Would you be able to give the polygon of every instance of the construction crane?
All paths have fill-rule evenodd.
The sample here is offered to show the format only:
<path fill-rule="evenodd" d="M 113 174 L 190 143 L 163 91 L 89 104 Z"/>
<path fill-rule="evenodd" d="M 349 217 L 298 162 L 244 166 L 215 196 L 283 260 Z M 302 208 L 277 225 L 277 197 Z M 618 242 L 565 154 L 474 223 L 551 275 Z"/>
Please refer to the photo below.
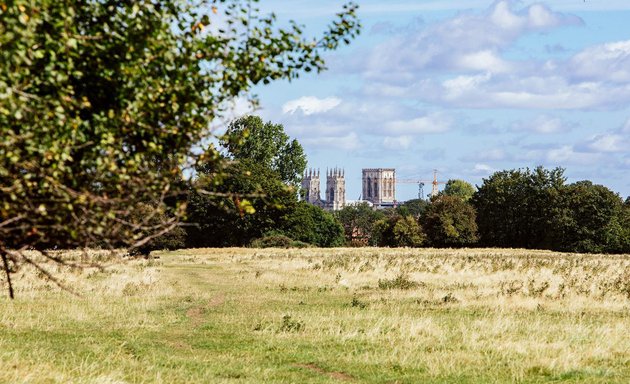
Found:
<path fill-rule="evenodd" d="M 422 199 L 424 194 L 423 189 L 426 183 L 432 184 L 431 197 L 437 196 L 439 192 L 438 185 L 447 183 L 445 182 L 438 181 L 437 176 L 437 170 L 434 170 L 434 175 L 433 180 L 406 179 L 397 179 L 395 183 L 408 184 L 418 184 L 418 199 Z"/>

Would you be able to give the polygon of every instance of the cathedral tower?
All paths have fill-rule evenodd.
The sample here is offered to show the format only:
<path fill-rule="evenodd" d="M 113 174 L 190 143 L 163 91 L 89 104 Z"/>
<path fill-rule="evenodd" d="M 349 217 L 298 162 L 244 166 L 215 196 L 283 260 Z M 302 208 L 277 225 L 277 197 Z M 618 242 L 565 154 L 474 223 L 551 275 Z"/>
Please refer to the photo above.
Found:
<path fill-rule="evenodd" d="M 395 193 L 396 180 L 395 169 L 391 168 L 377 168 L 375 169 L 363 169 L 363 189 L 362 187 L 363 200 L 372 202 L 376 206 L 384 207 L 387 206 L 393 206 L 396 200 Z"/>
<path fill-rule="evenodd" d="M 327 171 L 326 196 L 326 208 L 333 210 L 341 210 L 345 205 L 345 171 L 341 169 L 335 168 Z"/>
<path fill-rule="evenodd" d="M 320 190 L 320 174 L 319 169 L 308 169 L 305 173 L 302 180 L 301 184 L 303 193 L 303 198 L 306 202 L 317 205 L 321 203 Z"/>

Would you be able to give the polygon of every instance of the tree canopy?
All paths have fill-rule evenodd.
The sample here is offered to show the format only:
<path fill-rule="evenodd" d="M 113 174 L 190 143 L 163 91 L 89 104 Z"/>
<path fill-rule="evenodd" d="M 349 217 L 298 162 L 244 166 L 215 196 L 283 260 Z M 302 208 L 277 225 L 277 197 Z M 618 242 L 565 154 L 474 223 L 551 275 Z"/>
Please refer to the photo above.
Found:
<path fill-rule="evenodd" d="M 16 0 L 0 6 L 0 181 L 0 252 L 11 296 L 10 274 L 16 265 L 31 261 L 20 250 L 31 248 L 42 250 L 52 246 L 67 247 L 85 246 L 99 242 L 113 246 L 123 244 L 138 247 L 150 240 L 151 234 L 162 233 L 174 228 L 185 209 L 182 203 L 170 208 L 161 202 L 171 194 L 176 194 L 174 180 L 180 180 L 182 167 L 195 163 L 193 147 L 213 133 L 208 130 L 211 122 L 222 115 L 235 97 L 246 95 L 253 85 L 283 79 L 294 79 L 304 72 L 325 70 L 322 52 L 336 48 L 357 34 L 360 26 L 356 17 L 356 5 L 347 3 L 320 37 L 306 38 L 301 26 L 292 21 L 286 28 L 278 28 L 275 15 L 262 15 L 255 7 L 256 1 L 162 0 L 121 1 L 107 0 Z M 148 214 L 141 223 L 134 220 L 133 210 L 141 203 L 148 203 L 167 221 L 157 224 L 151 221 L 155 215 Z"/>
<path fill-rule="evenodd" d="M 465 181 L 457 179 L 452 179 L 447 181 L 444 189 L 441 193 L 442 195 L 451 196 L 456 196 L 460 198 L 465 201 L 470 200 L 475 192 L 475 188 L 469 183 Z"/>
<path fill-rule="evenodd" d="M 230 123 L 225 136 L 221 141 L 221 145 L 227 149 L 229 157 L 236 160 L 247 159 L 257 163 L 277 173 L 282 181 L 295 187 L 299 185 L 307 163 L 303 148 L 297 140 L 289 138 L 281 124 L 275 124 L 271 122 L 264 123 L 260 117 L 249 115 L 236 120 Z"/>
<path fill-rule="evenodd" d="M 422 217 L 423 227 L 430 244 L 437 247 L 451 247 L 471 245 L 476 243 L 478 239 L 477 233 L 476 214 L 474 209 L 468 202 L 457 196 L 443 195 L 432 200 Z"/>
<path fill-rule="evenodd" d="M 564 170 L 560 168 L 548 170 L 538 166 L 535 170 L 522 169 L 496 172 L 484 181 L 471 200 L 477 212 L 477 221 L 481 244 L 485 245 L 506 247 L 547 248 L 551 245 L 551 238 L 554 213 L 554 207 L 558 206 L 559 197 L 565 181 Z"/>

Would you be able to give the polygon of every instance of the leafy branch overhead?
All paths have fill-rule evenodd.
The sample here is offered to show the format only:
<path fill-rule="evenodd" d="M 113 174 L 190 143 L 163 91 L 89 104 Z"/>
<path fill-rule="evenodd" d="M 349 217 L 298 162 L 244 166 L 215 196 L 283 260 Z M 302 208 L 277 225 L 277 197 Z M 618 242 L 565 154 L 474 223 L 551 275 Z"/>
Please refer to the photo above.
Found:
<path fill-rule="evenodd" d="M 57 247 L 141 245 L 146 237 L 172 227 L 186 207 L 179 195 L 187 189 L 181 171 L 199 161 L 192 149 L 213 133 L 209 129 L 211 122 L 223 115 L 235 97 L 246 95 L 253 85 L 283 79 L 293 79 L 306 71 L 326 69 L 322 53 L 347 42 L 359 32 L 355 3 L 346 5 L 320 37 L 306 37 L 301 26 L 292 21 L 287 28 L 278 28 L 275 15 L 261 15 L 254 1 L 199 1 L 155 0 L 133 1 L 93 0 L 18 0 L 0 3 L 0 187 L 0 250 L 6 274 L 10 274 L 24 259 L 10 250 Z M 139 215 L 133 213 L 143 202 L 154 208 L 151 212 Z"/>

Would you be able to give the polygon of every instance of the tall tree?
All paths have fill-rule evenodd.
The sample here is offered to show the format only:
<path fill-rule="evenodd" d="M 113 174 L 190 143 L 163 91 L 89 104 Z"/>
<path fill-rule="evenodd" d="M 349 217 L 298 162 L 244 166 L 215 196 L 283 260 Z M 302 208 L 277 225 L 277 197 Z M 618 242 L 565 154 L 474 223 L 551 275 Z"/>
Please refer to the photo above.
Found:
<path fill-rule="evenodd" d="M 188 239 L 186 244 L 190 247 L 210 247 L 243 246 L 271 231 L 282 229 L 283 217 L 295 209 L 297 202 L 295 189 L 283 183 L 276 172 L 250 159 L 242 159 L 237 162 L 230 163 L 221 175 L 207 172 L 207 167 L 199 167 L 200 174 L 189 196 L 187 208 L 187 221 L 191 224 L 187 227 Z M 222 179 L 219 183 L 216 182 L 218 177 Z"/>
<path fill-rule="evenodd" d="M 456 196 L 460 198 L 464 201 L 467 201 L 471 199 L 476 189 L 469 183 L 465 181 L 457 179 L 450 179 L 446 184 L 444 190 L 440 194 L 448 196 Z"/>
<path fill-rule="evenodd" d="M 554 219 L 557 213 L 553 209 L 559 205 L 560 194 L 565 182 L 564 171 L 561 167 L 549 171 L 542 167 L 538 167 L 533 170 L 523 169 L 496 172 L 483 182 L 471 200 L 477 212 L 477 221 L 481 244 L 493 246 L 536 248 L 550 248 L 552 240 Z"/>
<path fill-rule="evenodd" d="M 248 159 L 274 171 L 279 175 L 282 181 L 297 187 L 305 170 L 307 162 L 303 149 L 297 140 L 291 138 L 286 134 L 282 125 L 270 122 L 264 123 L 259 116 L 245 116 L 230 123 L 226 134 L 220 144 L 227 149 L 229 157 L 235 160 Z"/>
<path fill-rule="evenodd" d="M 417 219 L 419 219 L 425 211 L 429 204 L 426 200 L 422 199 L 412 199 L 400 204 L 397 208 L 397 213 L 401 215 L 401 216 L 405 216 L 410 215 Z"/>
<path fill-rule="evenodd" d="M 589 181 L 581 181 L 564 187 L 560 201 L 558 214 L 554 223 L 554 230 L 555 236 L 553 248 L 561 250 L 577 252 L 621 252 L 625 246 L 628 229 L 625 225 L 626 219 L 622 200 L 620 196 L 602 185 L 596 185 Z"/>
<path fill-rule="evenodd" d="M 335 212 L 335 216 L 341 223 L 344 229 L 346 240 L 349 244 L 353 242 L 359 244 L 363 243 L 367 245 L 376 245 L 376 239 L 374 235 L 376 222 L 384 217 L 383 212 L 375 210 L 366 203 L 362 203 L 357 205 L 347 206 L 340 210 Z"/>
<path fill-rule="evenodd" d="M 255 84 L 298 77 L 303 71 L 326 69 L 321 52 L 335 48 L 358 33 L 359 26 L 353 4 L 347 4 L 320 38 L 305 38 L 300 25 L 291 22 L 286 28 L 277 28 L 275 15 L 261 15 L 254 5 L 256 1 L 166 0 L 119 1 L 109 0 L 14 0 L 0 6 L 0 162 L 0 261 L 12 296 L 11 273 L 22 263 L 36 263 L 21 251 L 27 248 L 43 250 L 51 246 L 68 247 L 85 246 L 99 241 L 113 245 L 123 243 L 138 247 L 150 240 L 151 234 L 164 232 L 175 227 L 184 208 L 181 204 L 171 211 L 166 222 L 155 225 L 150 220 L 169 209 L 162 202 L 168 194 L 176 193 L 173 182 L 183 166 L 195 159 L 193 147 L 209 135 L 210 122 L 221 116 L 234 98 L 245 95 Z M 143 202 L 150 202 L 156 213 L 140 223 L 134 220 L 133 211 Z"/>
<path fill-rule="evenodd" d="M 423 227 L 428 239 L 430 245 L 440 247 L 455 247 L 471 245 L 475 244 L 478 239 L 477 233 L 476 214 L 474 208 L 467 202 L 456 196 L 442 195 L 432 200 L 422 218 Z"/>
<path fill-rule="evenodd" d="M 321 208 L 303 201 L 301 201 L 287 214 L 283 217 L 282 228 L 282 232 L 293 240 L 297 240 L 317 246 L 322 247 L 331 247 L 342 246 L 344 243 L 344 230 L 342 226 L 331 213 L 325 211 Z"/>
<path fill-rule="evenodd" d="M 378 246 L 395 247 L 419 247 L 425 242 L 426 237 L 416 219 L 411 216 L 400 216 L 395 213 L 378 221 L 374 225 L 374 240 Z"/>

